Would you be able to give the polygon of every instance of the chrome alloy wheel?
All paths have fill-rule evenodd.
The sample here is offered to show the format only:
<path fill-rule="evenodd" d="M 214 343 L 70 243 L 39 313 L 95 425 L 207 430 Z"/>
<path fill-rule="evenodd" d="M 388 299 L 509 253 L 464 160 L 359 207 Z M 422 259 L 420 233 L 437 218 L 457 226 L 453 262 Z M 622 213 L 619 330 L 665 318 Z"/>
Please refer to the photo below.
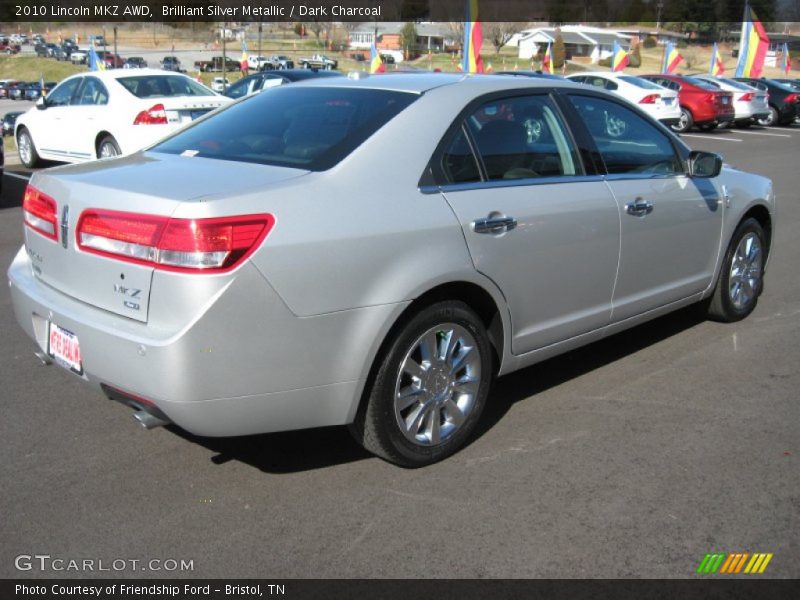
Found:
<path fill-rule="evenodd" d="M 681 115 L 679 119 L 678 123 L 673 126 L 673 129 L 678 132 L 683 132 L 689 129 L 689 116 L 685 111 L 681 111 Z"/>
<path fill-rule="evenodd" d="M 118 148 L 112 143 L 108 141 L 102 143 L 100 147 L 99 158 L 103 159 L 115 157 L 120 155 Z"/>
<path fill-rule="evenodd" d="M 481 359 L 477 341 L 467 329 L 454 323 L 443 323 L 430 329 L 417 339 L 401 363 L 394 390 L 394 410 L 397 423 L 406 438 L 415 444 L 425 446 L 433 446 L 444 442 L 461 427 L 473 409 L 481 381 Z"/>
<path fill-rule="evenodd" d="M 760 288 L 762 275 L 762 258 L 763 254 L 760 239 L 755 233 L 751 232 L 742 238 L 737 247 L 734 254 L 729 274 L 729 296 L 732 304 L 737 310 L 741 310 L 750 304 L 756 296 Z"/>
<path fill-rule="evenodd" d="M 32 152 L 33 154 L 32 140 L 27 132 L 23 132 L 19 135 L 18 142 L 18 150 L 22 164 L 29 165 L 32 161 Z"/>

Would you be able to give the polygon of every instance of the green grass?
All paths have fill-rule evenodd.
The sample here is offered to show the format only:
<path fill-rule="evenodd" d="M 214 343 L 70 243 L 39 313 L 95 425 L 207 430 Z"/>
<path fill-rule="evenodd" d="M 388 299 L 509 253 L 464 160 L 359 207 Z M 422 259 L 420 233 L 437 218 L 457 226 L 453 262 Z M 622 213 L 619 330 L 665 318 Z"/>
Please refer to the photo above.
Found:
<path fill-rule="evenodd" d="M 0 79 L 16 79 L 24 81 L 38 81 L 43 76 L 45 81 L 60 81 L 66 77 L 87 70 L 85 65 L 74 65 L 69 62 L 60 62 L 50 58 L 43 58 L 24 56 L 0 56 Z"/>

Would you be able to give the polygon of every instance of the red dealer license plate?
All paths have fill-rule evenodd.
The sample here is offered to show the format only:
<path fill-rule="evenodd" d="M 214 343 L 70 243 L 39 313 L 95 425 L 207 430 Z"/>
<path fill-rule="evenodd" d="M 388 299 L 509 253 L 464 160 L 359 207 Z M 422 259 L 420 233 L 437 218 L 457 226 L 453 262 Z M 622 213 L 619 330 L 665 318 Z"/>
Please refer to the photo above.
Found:
<path fill-rule="evenodd" d="M 48 347 L 48 353 L 57 363 L 79 375 L 83 375 L 79 341 L 76 335 L 69 331 L 49 322 Z"/>

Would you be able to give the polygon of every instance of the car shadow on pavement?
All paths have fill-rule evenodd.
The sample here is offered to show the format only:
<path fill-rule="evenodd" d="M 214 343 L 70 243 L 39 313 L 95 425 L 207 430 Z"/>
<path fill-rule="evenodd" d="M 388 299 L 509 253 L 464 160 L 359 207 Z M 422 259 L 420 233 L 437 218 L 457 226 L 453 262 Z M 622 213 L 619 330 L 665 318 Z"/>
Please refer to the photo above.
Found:
<path fill-rule="evenodd" d="M 513 404 L 592 371 L 680 333 L 703 322 L 705 318 L 696 307 L 689 307 L 595 343 L 501 378 L 496 381 L 477 429 L 468 445 L 492 429 L 505 415 Z M 236 460 L 252 466 L 264 472 L 278 474 L 301 472 L 375 458 L 355 442 L 345 427 L 332 427 L 230 438 L 210 438 L 195 436 L 177 427 L 169 426 L 170 431 L 186 440 L 205 447 L 216 454 L 210 460 L 218 466 Z"/>
<path fill-rule="evenodd" d="M 526 399 L 621 359 L 691 328 L 707 320 L 698 305 L 693 305 L 599 341 L 513 373 L 496 380 L 476 432 L 472 437 L 473 442 L 490 430 L 499 422 L 516 402 Z"/>
<path fill-rule="evenodd" d="M 247 464 L 267 473 L 281 474 L 301 472 L 329 467 L 375 457 L 354 441 L 346 427 L 331 427 L 227 438 L 210 438 L 195 436 L 177 427 L 167 426 L 171 431 L 189 441 L 205 447 L 215 453 L 211 460 L 215 465 L 221 465 L 234 460 Z"/>

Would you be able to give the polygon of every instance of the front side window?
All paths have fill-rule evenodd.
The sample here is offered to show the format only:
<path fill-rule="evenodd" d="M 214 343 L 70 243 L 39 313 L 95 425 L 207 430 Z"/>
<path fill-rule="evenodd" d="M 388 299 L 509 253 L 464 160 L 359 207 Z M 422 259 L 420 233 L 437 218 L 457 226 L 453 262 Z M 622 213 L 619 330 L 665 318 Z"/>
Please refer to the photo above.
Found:
<path fill-rule="evenodd" d="M 52 107 L 57 107 L 69 105 L 72 97 L 79 84 L 80 84 L 83 78 L 79 77 L 71 79 L 65 81 L 59 85 L 47 96 L 46 101 L 47 106 Z"/>
<path fill-rule="evenodd" d="M 281 86 L 267 93 L 252 95 L 209 118 L 198 122 L 153 147 L 151 151 L 189 156 L 290 167 L 319 171 L 328 169 L 341 161 L 363 142 L 419 97 L 415 94 L 375 89 L 311 88 Z"/>
<path fill-rule="evenodd" d="M 571 94 L 570 99 L 586 125 L 603 159 L 609 174 L 631 174 L 666 175 L 684 173 L 683 166 L 667 134 L 659 129 L 656 125 L 627 107 L 607 99 Z"/>
<path fill-rule="evenodd" d="M 577 152 L 551 100 L 545 95 L 506 98 L 486 103 L 466 119 L 465 124 L 475 142 L 477 152 L 483 165 L 487 179 L 495 180 L 577 175 L 581 172 Z"/>

